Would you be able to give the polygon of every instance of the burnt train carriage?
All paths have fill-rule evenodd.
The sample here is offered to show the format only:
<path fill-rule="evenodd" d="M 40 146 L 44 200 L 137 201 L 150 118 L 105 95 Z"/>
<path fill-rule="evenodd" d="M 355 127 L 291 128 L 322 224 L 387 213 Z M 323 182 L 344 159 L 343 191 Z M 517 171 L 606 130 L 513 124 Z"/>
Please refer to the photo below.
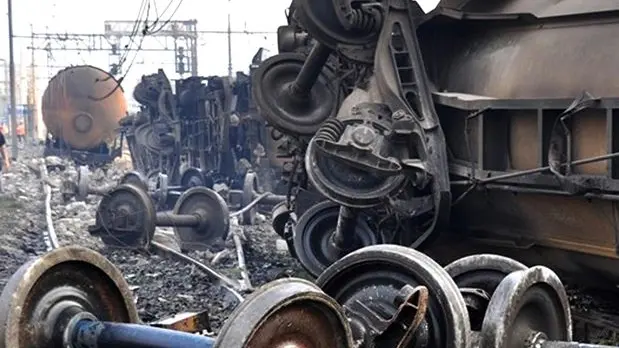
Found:
<path fill-rule="evenodd" d="M 134 97 L 141 105 L 141 110 L 136 116 L 126 119 L 123 123 L 129 125 L 127 137 L 136 170 L 151 178 L 156 177 L 158 173 L 167 174 L 170 184 L 176 186 L 180 185 L 181 173 L 186 168 L 198 168 L 211 182 L 223 182 L 233 187 L 242 186 L 244 173 L 250 168 L 269 167 L 261 159 L 269 153 L 267 149 L 275 147 L 265 127 L 265 122 L 257 112 L 250 99 L 250 78 L 239 71 L 235 79 L 224 77 L 192 77 L 176 81 L 174 93 L 170 81 L 161 69 L 157 74 L 144 76 L 134 91 Z M 262 49 L 255 56 L 252 66 L 257 65 L 262 59 Z"/>
<path fill-rule="evenodd" d="M 317 273 L 329 263 L 361 245 L 378 241 L 422 247 L 445 259 L 479 250 L 502 250 L 530 263 L 542 262 L 579 278 L 619 281 L 617 269 L 616 182 L 616 93 L 611 64 L 614 60 L 614 28 L 619 6 L 615 2 L 595 1 L 443 1 L 435 11 L 425 15 L 413 1 L 344 1 L 335 6 L 331 0 L 295 1 L 287 28 L 280 31 L 280 47 L 310 45 L 312 52 L 296 60 L 286 51 L 264 62 L 256 76 L 256 101 L 271 124 L 290 136 L 306 140 L 304 170 L 308 178 L 305 190 L 317 192 L 333 203 L 329 227 L 316 221 L 321 211 L 316 207 L 314 218 L 299 218 L 291 241 L 305 266 Z M 357 80 L 340 100 L 333 59 L 353 62 L 358 72 L 365 68 L 370 78 Z M 363 226 L 369 221 L 392 222 L 384 225 L 370 223 L 370 232 Z"/>
<path fill-rule="evenodd" d="M 532 262 L 541 262 L 582 275 L 618 280 L 617 264 L 619 245 L 616 202 L 619 197 L 617 113 L 619 90 L 611 67 L 617 56 L 614 50 L 619 4 L 611 1 L 521 1 L 500 1 L 493 5 L 480 1 L 445 1 L 439 10 L 421 26 L 419 33 L 429 76 L 437 88 L 434 97 L 451 156 L 449 173 L 453 175 L 452 190 L 461 200 L 452 210 L 452 226 L 472 240 L 486 244 L 515 248 L 510 253 Z"/>
<path fill-rule="evenodd" d="M 178 180 L 180 167 L 179 148 L 180 130 L 178 126 L 179 117 L 171 84 L 164 72 L 160 69 L 156 74 L 143 76 L 141 81 L 134 89 L 134 98 L 140 105 L 140 111 L 134 116 L 123 120 L 123 125 L 127 126 L 127 140 L 135 169 L 144 175 L 152 177 L 159 173 L 164 173 L 169 176 L 172 181 Z"/>
<path fill-rule="evenodd" d="M 42 117 L 48 132 L 44 154 L 48 156 L 58 156 L 71 158 L 81 165 L 102 165 L 110 162 L 115 158 L 121 155 L 122 150 L 123 138 L 119 128 L 119 120 L 126 116 L 127 105 L 122 88 L 117 80 L 107 72 L 95 67 L 86 65 L 70 67 L 62 70 L 51 79 L 42 97 Z"/>

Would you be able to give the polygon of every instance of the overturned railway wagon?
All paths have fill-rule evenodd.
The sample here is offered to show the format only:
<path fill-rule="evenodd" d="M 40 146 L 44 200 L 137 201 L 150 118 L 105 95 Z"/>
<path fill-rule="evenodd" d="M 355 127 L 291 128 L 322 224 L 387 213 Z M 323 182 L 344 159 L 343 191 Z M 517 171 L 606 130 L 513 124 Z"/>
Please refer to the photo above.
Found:
<path fill-rule="evenodd" d="M 619 113 L 619 91 L 613 66 L 619 54 L 615 49 L 619 4 L 611 1 L 521 1 L 492 2 L 475 1 L 445 2 L 440 10 L 419 28 L 419 38 L 430 78 L 436 89 L 433 95 L 450 153 L 449 169 L 454 197 L 463 197 L 452 209 L 452 228 L 473 240 L 499 246 L 509 246 L 523 251 L 512 252 L 533 262 L 550 263 L 568 271 L 593 277 L 611 277 L 615 284 L 619 279 L 618 264 L 619 238 L 617 221 L 619 192 Z"/>
<path fill-rule="evenodd" d="M 287 26 L 279 28 L 280 54 L 264 62 L 256 74 L 254 95 L 261 112 L 274 127 L 303 144 L 305 183 L 299 184 L 301 196 L 310 191 L 333 203 L 334 207 L 297 212 L 300 216 L 292 234 L 279 229 L 307 269 L 316 274 L 350 250 L 373 243 L 397 243 L 422 248 L 443 261 L 474 252 L 498 250 L 529 263 L 544 263 L 578 279 L 611 286 L 619 282 L 619 236 L 617 223 L 619 191 L 619 96 L 613 64 L 618 59 L 615 47 L 619 6 L 615 1 L 533 0 L 492 1 L 474 0 L 445 0 L 433 11 L 425 15 L 413 1 L 354 1 L 293 1 Z M 341 69 L 344 61 L 358 76 L 344 87 L 342 78 L 352 75 Z"/>
<path fill-rule="evenodd" d="M 162 69 L 155 74 L 143 76 L 134 90 L 134 98 L 142 105 L 138 114 L 124 119 L 122 123 L 127 131 L 127 140 L 136 170 L 153 182 L 164 174 L 170 186 L 186 188 L 187 184 L 183 178 L 193 177 L 199 185 L 211 186 L 215 183 L 224 183 L 232 188 L 239 189 L 243 187 L 245 175 L 250 169 L 270 179 L 276 176 L 270 171 L 282 166 L 282 159 L 273 156 L 278 144 L 271 135 L 271 130 L 257 111 L 251 99 L 251 81 L 248 75 L 238 72 L 235 78 L 212 76 L 207 77 L 195 76 L 171 82 Z M 254 58 L 250 71 L 262 60 L 263 49 L 260 49 Z"/>
<path fill-rule="evenodd" d="M 49 134 L 46 141 L 45 155 L 52 155 L 71 158 L 79 164 L 86 165 L 102 165 L 110 162 L 115 158 L 121 155 L 123 139 L 120 132 L 119 120 L 127 115 L 127 105 L 122 88 L 117 80 L 107 72 L 93 66 L 85 65 L 83 66 L 73 66 L 62 70 L 50 80 L 42 98 L 42 117 Z"/>

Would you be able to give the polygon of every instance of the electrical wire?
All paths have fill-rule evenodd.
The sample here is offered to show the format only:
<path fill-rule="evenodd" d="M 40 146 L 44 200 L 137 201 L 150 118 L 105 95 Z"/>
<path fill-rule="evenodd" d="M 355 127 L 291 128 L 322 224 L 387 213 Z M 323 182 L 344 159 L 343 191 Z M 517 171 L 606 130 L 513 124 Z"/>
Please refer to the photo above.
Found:
<path fill-rule="evenodd" d="M 165 28 L 165 26 L 169 24 L 182 4 L 184 0 L 179 0 L 179 1 L 176 7 L 173 11 L 169 18 L 158 28 L 151 31 L 149 34 L 155 34 L 159 32 Z M 172 3 L 174 1 L 170 1 L 170 2 L 164 11 L 165 14 L 165 12 Z M 159 17 L 154 23 L 153 26 L 159 21 Z"/>
<path fill-rule="evenodd" d="M 114 88 L 108 93 L 101 97 L 88 96 L 89 99 L 95 101 L 100 101 L 104 100 L 108 98 L 116 92 L 121 87 L 122 83 L 130 71 L 142 47 L 145 38 L 148 33 L 148 23 L 150 12 L 151 5 L 149 0 L 143 0 L 142 5 L 146 4 L 146 17 L 143 22 L 143 28 L 140 34 L 142 34 L 134 55 L 131 61 L 125 71 L 125 74 L 120 78 L 118 80 Z M 133 38 L 130 36 L 130 44 L 134 42 L 133 37 L 139 32 L 139 29 L 141 21 L 139 17 L 132 31 Z M 125 57 L 119 61 L 119 66 L 122 66 L 126 61 L 127 56 L 128 58 L 128 53 L 127 53 Z M 130 53 L 130 48 L 126 51 Z"/>
<path fill-rule="evenodd" d="M 151 5 L 150 0 L 143 0 L 138 14 L 138 18 L 135 23 L 130 38 L 129 48 L 127 49 L 126 54 L 119 61 L 119 67 L 122 67 L 128 57 L 128 53 L 132 50 L 130 46 L 134 41 L 135 36 L 139 31 L 140 23 L 143 23 L 143 28 L 141 32 L 141 37 L 132 59 L 128 66 L 125 70 L 125 74 L 119 78 L 115 87 L 105 95 L 101 97 L 88 96 L 89 100 L 100 101 L 105 100 L 115 93 L 121 87 L 122 83 L 130 71 L 141 49 L 146 36 L 155 34 L 163 29 L 168 24 L 169 24 L 182 4 L 184 0 L 180 0 L 170 16 L 158 29 L 152 30 L 153 26 L 160 21 L 162 15 L 171 7 L 173 0 L 168 3 L 168 4 L 161 14 L 154 20 L 152 26 L 148 24 Z M 141 18 L 145 8 L 146 8 L 146 18 L 143 22 Z"/>

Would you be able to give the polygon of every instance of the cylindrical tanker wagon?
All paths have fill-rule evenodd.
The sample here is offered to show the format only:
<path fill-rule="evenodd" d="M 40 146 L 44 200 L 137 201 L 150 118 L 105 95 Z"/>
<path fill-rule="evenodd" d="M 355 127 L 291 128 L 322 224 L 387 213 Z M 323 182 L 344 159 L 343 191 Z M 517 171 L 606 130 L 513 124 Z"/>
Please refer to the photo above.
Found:
<path fill-rule="evenodd" d="M 103 70 L 89 65 L 69 67 L 61 71 L 51 79 L 44 93 L 42 100 L 42 117 L 48 131 L 48 138 L 46 142 L 46 155 L 53 155 L 65 157 L 70 157 L 80 164 L 102 165 L 111 161 L 122 154 L 122 137 L 120 133 L 119 120 L 127 115 L 127 103 L 122 89 L 119 82 L 112 76 Z"/>

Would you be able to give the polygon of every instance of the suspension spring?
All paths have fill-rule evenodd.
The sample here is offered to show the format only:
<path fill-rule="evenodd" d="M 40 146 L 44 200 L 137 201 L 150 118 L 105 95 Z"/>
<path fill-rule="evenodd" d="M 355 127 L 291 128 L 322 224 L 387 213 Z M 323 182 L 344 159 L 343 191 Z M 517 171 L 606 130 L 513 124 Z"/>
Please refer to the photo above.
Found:
<path fill-rule="evenodd" d="M 352 28 L 364 34 L 374 33 L 380 29 L 380 22 L 379 18 L 380 14 L 378 11 L 373 9 L 369 10 L 358 9 L 354 9 L 348 14 L 348 19 L 350 23 Z"/>
<path fill-rule="evenodd" d="M 337 142 L 340 138 L 344 131 L 346 127 L 342 121 L 335 119 L 330 119 L 325 121 L 321 127 L 317 132 L 315 136 L 315 140 L 323 140 Z"/>

